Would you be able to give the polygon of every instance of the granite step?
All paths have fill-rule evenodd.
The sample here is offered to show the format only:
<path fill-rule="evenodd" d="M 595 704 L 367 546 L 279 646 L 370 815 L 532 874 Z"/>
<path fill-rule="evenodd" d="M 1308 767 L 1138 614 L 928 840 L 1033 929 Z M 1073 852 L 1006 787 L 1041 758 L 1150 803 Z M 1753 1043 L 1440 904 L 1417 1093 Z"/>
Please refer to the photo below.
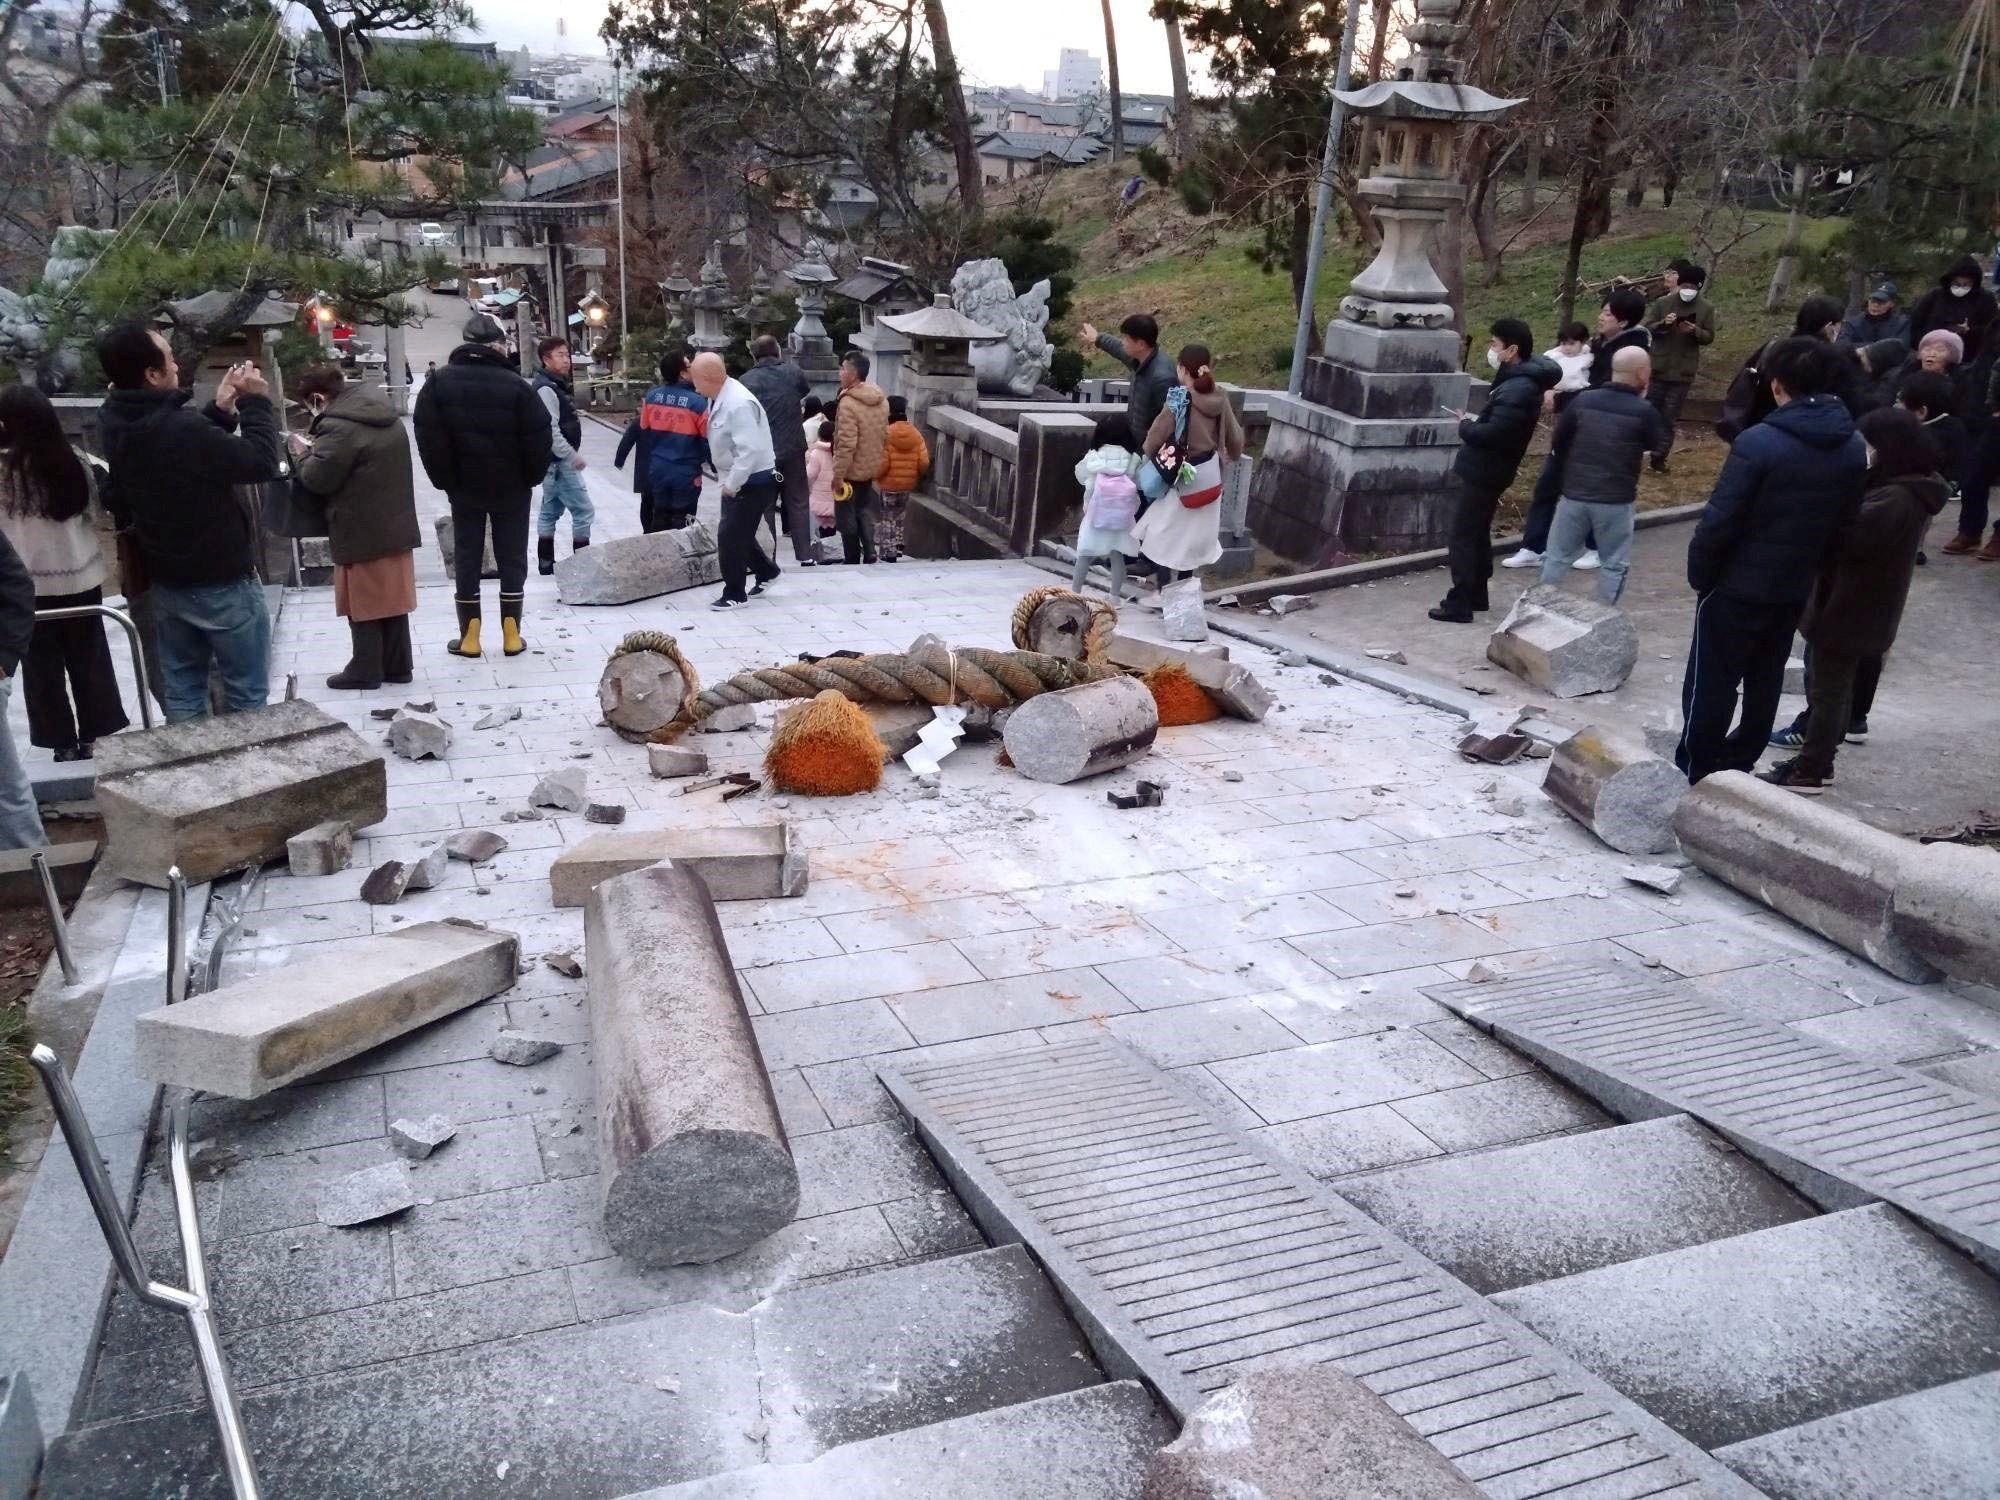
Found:
<path fill-rule="evenodd" d="M 1717 1454 L 1776 1500 L 2000 1500 L 2000 1375 L 1986 1374 L 1916 1392 L 1731 1445 Z"/>
<path fill-rule="evenodd" d="M 1391 1169 L 1339 1182 L 1341 1195 L 1478 1291 L 1490 1294 L 1809 1218 L 1818 1211 L 1774 1176 L 1684 1115 Z"/>
<path fill-rule="evenodd" d="M 831 1449 L 939 1421 L 1095 1386 L 1104 1377 L 1030 1256 L 1018 1247 L 1004 1247 L 783 1292 L 743 1316 L 705 1307 L 677 1307 L 616 1322 L 577 1326 L 265 1389 L 241 1403 L 266 1492 L 292 1499 L 446 1500 L 504 1492 L 596 1500 L 754 1465 L 805 1463 Z M 44 1492 L 71 1500 L 140 1496 L 227 1497 L 210 1418 L 204 1407 L 191 1407 L 73 1430 L 50 1445 Z"/>
<path fill-rule="evenodd" d="M 1960 1252 L 1942 1243 L 1887 1205 L 1877 1203 L 1499 1293 L 1492 1300 L 1696 1444 L 1712 1450 L 2000 1368 L 2000 1283 Z"/>
<path fill-rule="evenodd" d="M 1172 1426 L 1140 1382 L 1121 1381 L 949 1420 L 839 1447 L 808 1463 L 744 1469 L 630 1496 L 627 1500 L 796 1500 L 820 1496 L 851 1500 L 1022 1500 L 1140 1500 L 1147 1462 L 1174 1434 Z"/>

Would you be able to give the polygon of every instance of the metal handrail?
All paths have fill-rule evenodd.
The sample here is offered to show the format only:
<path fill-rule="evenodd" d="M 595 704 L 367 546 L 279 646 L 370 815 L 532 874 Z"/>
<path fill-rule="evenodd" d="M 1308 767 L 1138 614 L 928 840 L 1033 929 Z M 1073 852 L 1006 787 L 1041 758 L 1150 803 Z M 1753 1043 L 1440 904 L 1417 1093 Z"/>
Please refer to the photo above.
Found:
<path fill-rule="evenodd" d="M 215 1320 L 188 1151 L 191 1091 L 175 1088 L 169 1112 L 168 1161 L 188 1287 L 184 1289 L 154 1280 L 131 1233 L 92 1130 L 61 1059 L 45 1044 L 36 1044 L 29 1055 L 54 1110 L 86 1194 L 123 1283 L 134 1296 L 148 1305 L 181 1313 L 186 1318 L 204 1386 L 215 1420 L 231 1489 L 237 1500 L 260 1500 L 261 1488 Z M 172 1004 L 185 998 L 187 987 L 185 936 L 185 880 L 177 867 L 169 872 L 167 999 Z"/>
<path fill-rule="evenodd" d="M 77 983 L 79 973 L 69 938 L 66 921 L 45 850 L 36 850 L 31 855 L 31 863 L 37 876 L 51 928 L 55 950 L 65 984 L 73 986 Z"/>
<path fill-rule="evenodd" d="M 122 627 L 127 634 L 137 683 L 143 728 L 155 728 L 155 717 L 138 627 L 128 613 L 102 604 L 94 604 L 35 611 L 34 619 L 38 622 L 68 620 L 94 615 L 110 619 Z"/>

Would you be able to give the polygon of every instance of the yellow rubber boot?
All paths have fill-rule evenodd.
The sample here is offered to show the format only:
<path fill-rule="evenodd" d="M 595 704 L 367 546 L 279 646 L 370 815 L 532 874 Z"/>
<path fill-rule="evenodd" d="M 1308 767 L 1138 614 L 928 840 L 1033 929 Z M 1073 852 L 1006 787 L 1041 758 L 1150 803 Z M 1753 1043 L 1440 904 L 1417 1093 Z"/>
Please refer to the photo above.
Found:
<path fill-rule="evenodd" d="M 520 617 L 523 598 L 519 595 L 503 595 L 501 599 L 501 619 L 503 635 L 503 652 L 508 657 L 518 656 L 528 650 L 520 630 Z"/>
<path fill-rule="evenodd" d="M 476 658 L 482 656 L 481 641 L 481 613 L 479 601 L 475 600 L 469 603 L 462 601 L 457 602 L 460 630 L 460 636 L 448 643 L 446 648 L 449 653 L 460 656 Z"/>

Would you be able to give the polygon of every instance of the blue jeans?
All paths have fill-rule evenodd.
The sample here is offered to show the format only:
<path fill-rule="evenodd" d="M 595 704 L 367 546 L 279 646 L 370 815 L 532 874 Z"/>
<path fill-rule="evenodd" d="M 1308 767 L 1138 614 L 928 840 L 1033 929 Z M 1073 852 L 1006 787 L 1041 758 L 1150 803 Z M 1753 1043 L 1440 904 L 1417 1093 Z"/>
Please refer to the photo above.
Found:
<path fill-rule="evenodd" d="M 209 680 L 211 660 L 220 673 L 226 713 L 261 707 L 268 701 L 271 626 L 261 584 L 252 576 L 228 584 L 188 588 L 155 585 L 150 591 L 154 601 L 165 715 L 169 723 L 205 717 L 210 711 Z"/>
<path fill-rule="evenodd" d="M 0 678 L 0 849 L 30 849 L 43 847 L 47 841 L 30 781 L 18 755 L 8 717 L 8 710 L 15 678 Z"/>
<path fill-rule="evenodd" d="M 1634 504 L 1584 502 L 1565 496 L 1561 498 L 1551 525 L 1541 567 L 1540 582 L 1546 584 L 1560 583 L 1594 538 L 1602 565 L 1596 585 L 1596 597 L 1602 602 L 1615 605 L 1622 596 L 1629 570 L 1635 523 Z"/>
<path fill-rule="evenodd" d="M 594 515 L 594 507 L 583 474 L 572 466 L 570 460 L 558 459 L 552 464 L 545 477 L 538 516 L 537 535 L 548 539 L 555 536 L 559 519 L 565 510 L 570 514 L 572 542 L 587 542 L 590 537 Z"/>

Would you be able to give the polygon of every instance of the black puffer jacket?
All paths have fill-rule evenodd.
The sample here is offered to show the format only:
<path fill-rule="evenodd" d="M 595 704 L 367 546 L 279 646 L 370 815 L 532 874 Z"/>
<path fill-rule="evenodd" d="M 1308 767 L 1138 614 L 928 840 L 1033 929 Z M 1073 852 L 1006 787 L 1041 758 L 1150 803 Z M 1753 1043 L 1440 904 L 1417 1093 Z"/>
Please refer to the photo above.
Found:
<path fill-rule="evenodd" d="M 502 348 L 468 343 L 453 351 L 446 366 L 424 384 L 416 403 L 414 423 L 420 457 L 431 483 L 454 500 L 505 510 L 525 505 L 533 488 L 542 482 L 553 460 L 553 433 L 546 411 L 529 382 L 516 373 Z"/>
<path fill-rule="evenodd" d="M 34 628 L 36 598 L 33 578 L 4 533 L 0 531 L 0 678 L 13 677 L 27 651 Z"/>
<path fill-rule="evenodd" d="M 1553 360 L 1536 354 L 1502 366 L 1496 371 L 1486 404 L 1476 417 L 1465 417 L 1459 424 L 1460 449 L 1454 460 L 1454 472 L 1468 489 L 1498 494 L 1512 485 L 1539 417 L 1544 393 L 1558 384 L 1562 372 Z"/>
<path fill-rule="evenodd" d="M 1833 537 L 1853 517 L 1865 478 L 1865 445 L 1844 405 L 1830 394 L 1791 400 L 1736 438 L 1688 546 L 1688 583 L 1702 597 L 1714 592 L 1761 605 L 1803 605 Z"/>
<path fill-rule="evenodd" d="M 1554 431 L 1550 453 L 1564 497 L 1595 504 L 1634 504 L 1640 465 L 1646 454 L 1664 452 L 1671 438 L 1665 421 L 1658 410 L 1634 388 L 1613 384 L 1580 393 L 1565 410 Z"/>
<path fill-rule="evenodd" d="M 188 392 L 114 389 L 108 393 L 98 418 L 101 451 L 110 469 L 101 494 L 107 509 L 121 528 L 133 527 L 152 582 L 174 588 L 208 587 L 236 582 L 255 573 L 254 532 L 248 501 L 235 487 L 277 479 L 286 472 L 276 415 L 268 396 L 241 396 L 233 418 L 212 404 L 198 412 L 188 408 Z"/>
<path fill-rule="evenodd" d="M 1853 521 L 1842 530 L 1830 547 L 1800 628 L 1816 649 L 1855 657 L 1880 656 L 1894 645 L 1925 530 L 1947 501 L 1945 482 L 1936 473 L 1877 479 L 1873 474 Z"/>
<path fill-rule="evenodd" d="M 1594 388 L 1610 384 L 1614 355 L 1623 348 L 1632 347 L 1651 352 L 1653 345 L 1652 333 L 1642 324 L 1636 324 L 1608 338 L 1593 339 L 1591 346 L 1593 358 L 1589 376 L 1589 385 Z"/>
<path fill-rule="evenodd" d="M 1963 363 L 1970 364 L 1978 359 L 1988 327 L 2000 313 L 1994 295 L 1985 288 L 1983 271 L 1978 261 L 1970 254 L 1962 256 L 1940 277 L 1936 286 L 1924 294 L 1912 311 L 1909 341 L 1915 349 L 1925 334 L 1942 328 L 1959 334 L 1964 344 Z M 1971 279 L 1973 289 L 1964 297 L 1953 296 L 1949 285 L 1954 278 Z"/>

